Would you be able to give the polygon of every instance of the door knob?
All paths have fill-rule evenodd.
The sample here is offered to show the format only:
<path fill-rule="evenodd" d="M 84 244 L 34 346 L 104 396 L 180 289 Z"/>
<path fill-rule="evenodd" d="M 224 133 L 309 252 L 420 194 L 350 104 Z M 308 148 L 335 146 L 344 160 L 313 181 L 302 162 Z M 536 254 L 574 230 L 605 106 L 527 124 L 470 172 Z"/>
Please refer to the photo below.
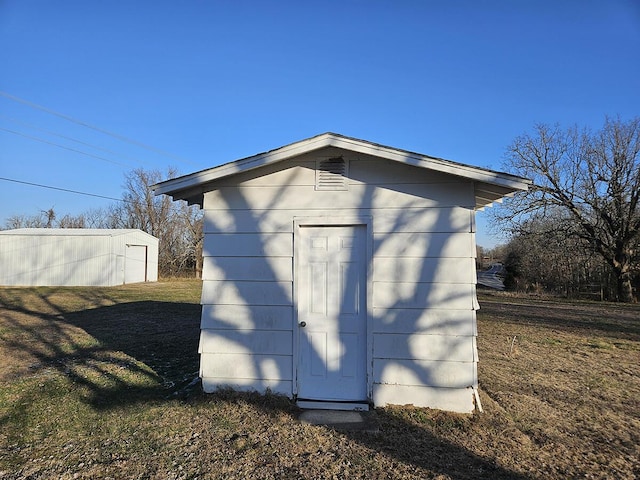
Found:
<path fill-rule="evenodd" d="M 299 321 L 299 326 L 302 328 L 306 327 L 306 323 L 305 321 L 301 321 L 300 323 Z"/>

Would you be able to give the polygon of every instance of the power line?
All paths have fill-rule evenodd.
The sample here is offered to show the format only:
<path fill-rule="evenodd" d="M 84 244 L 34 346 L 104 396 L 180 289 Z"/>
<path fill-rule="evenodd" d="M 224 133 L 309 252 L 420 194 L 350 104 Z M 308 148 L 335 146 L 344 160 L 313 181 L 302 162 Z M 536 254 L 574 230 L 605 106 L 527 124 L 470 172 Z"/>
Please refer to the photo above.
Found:
<path fill-rule="evenodd" d="M 94 197 L 106 199 L 113 200 L 126 203 L 132 203 L 127 200 L 106 196 L 84 192 L 77 191 L 63 188 L 45 185 L 29 182 L 6 178 L 0 176 L 0 180 L 21 184 L 43 188 L 55 190 L 64 192 Z"/>
<path fill-rule="evenodd" d="M 121 135 L 87 123 L 43 106 L 10 94 L 8 92 L 0 91 L 0 95 L 16 102 L 21 103 L 30 107 L 58 117 L 73 123 L 86 127 L 117 139 L 137 146 L 149 150 L 166 157 L 188 164 L 192 164 L 193 163 L 164 151 Z"/>
<path fill-rule="evenodd" d="M 69 147 L 52 142 L 44 139 L 8 129 L 1 127 L 0 126 L 0 130 L 30 139 L 36 141 L 40 142 L 77 153 L 101 160 L 118 165 L 128 167 L 132 167 L 132 165 L 127 164 L 115 161 L 104 157 L 89 153 Z"/>
<path fill-rule="evenodd" d="M 139 160 L 133 158 L 114 151 L 79 140 L 72 137 L 60 134 L 53 131 L 42 128 L 27 122 L 21 121 L 21 120 L 3 115 L 0 114 L 0 118 L 2 118 L 11 122 L 19 124 L 27 127 L 33 129 L 43 132 L 47 134 L 59 137 L 91 148 L 125 158 L 129 160 L 137 161 Z"/>

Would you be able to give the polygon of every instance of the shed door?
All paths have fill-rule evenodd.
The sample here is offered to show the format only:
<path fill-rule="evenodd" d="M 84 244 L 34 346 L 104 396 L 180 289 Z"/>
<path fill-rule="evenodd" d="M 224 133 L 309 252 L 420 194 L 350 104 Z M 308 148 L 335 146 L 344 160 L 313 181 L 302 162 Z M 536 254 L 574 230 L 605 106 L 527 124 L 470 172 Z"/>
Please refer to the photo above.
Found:
<path fill-rule="evenodd" d="M 125 262 L 124 284 L 132 283 L 143 282 L 146 282 L 147 259 L 147 246 L 141 245 L 126 245 Z"/>
<path fill-rule="evenodd" d="M 298 397 L 302 399 L 344 401 L 362 401 L 367 399 L 366 360 L 366 225 L 350 226 L 300 226 L 300 235 L 296 281 L 298 304 L 298 329 L 299 337 L 297 378 L 298 384 Z"/>

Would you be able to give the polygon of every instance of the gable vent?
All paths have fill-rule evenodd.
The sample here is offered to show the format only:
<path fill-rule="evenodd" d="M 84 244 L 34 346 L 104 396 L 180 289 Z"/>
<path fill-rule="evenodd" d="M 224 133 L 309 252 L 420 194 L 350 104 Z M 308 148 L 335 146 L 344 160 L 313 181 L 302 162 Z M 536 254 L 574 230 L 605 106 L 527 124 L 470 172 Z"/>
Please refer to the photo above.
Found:
<path fill-rule="evenodd" d="M 342 157 L 322 160 L 318 160 L 316 164 L 316 190 L 347 190 L 348 186 L 347 179 L 347 170 L 348 164 Z"/>

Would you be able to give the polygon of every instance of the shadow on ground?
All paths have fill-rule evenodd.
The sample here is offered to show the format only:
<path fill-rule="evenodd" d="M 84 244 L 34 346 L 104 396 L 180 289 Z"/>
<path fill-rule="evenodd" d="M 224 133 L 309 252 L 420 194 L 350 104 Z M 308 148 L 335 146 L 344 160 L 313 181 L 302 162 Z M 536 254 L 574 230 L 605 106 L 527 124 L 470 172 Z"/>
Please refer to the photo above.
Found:
<path fill-rule="evenodd" d="M 506 323 L 524 324 L 534 324 L 558 330 L 564 330 L 576 333 L 582 333 L 586 335 L 596 333 L 616 339 L 632 340 L 636 341 L 640 340 L 640 322 L 638 322 L 638 310 L 636 305 L 587 302 L 574 302 L 540 301 L 533 304 L 528 299 L 526 304 L 518 302 L 518 298 L 510 299 L 495 299 L 488 295 L 480 299 L 480 307 L 479 316 L 493 316 Z"/>
<path fill-rule="evenodd" d="M 12 328 L 22 330 L 5 346 L 10 351 L 26 351 L 31 357 L 29 371 L 55 369 L 92 393 L 86 399 L 98 411 L 146 401 L 160 402 L 177 398 L 195 406 L 212 402 L 249 402 L 268 415 L 280 410 L 290 416 L 292 422 L 297 422 L 298 409 L 288 400 L 276 396 L 226 391 L 208 395 L 202 393 L 198 384 L 192 383 L 198 372 L 198 344 L 201 306 L 195 304 L 154 301 L 134 301 L 67 313 L 51 304 L 44 314 L 17 302 L 1 302 L 0 307 L 8 325 Z M 462 447 L 439 437 L 434 433 L 409 421 L 391 409 L 380 409 L 377 413 L 380 429 L 378 434 L 359 432 L 338 432 L 333 435 L 341 435 L 372 451 L 427 471 L 453 478 L 525 479 L 529 478 L 499 466 L 491 460 L 483 458 Z M 46 295 L 39 300 L 48 303 Z"/>
<path fill-rule="evenodd" d="M 158 387 L 150 388 L 149 394 L 162 396 L 185 393 L 190 384 L 197 378 L 199 362 L 198 349 L 200 317 L 200 305 L 169 302 L 143 301 L 116 305 L 65 315 L 64 320 L 73 325 L 80 328 L 99 341 L 103 348 L 113 351 L 122 352 L 148 367 L 153 372 L 159 383 Z M 115 391 L 111 402 L 104 402 L 104 406 L 118 403 L 119 392 Z M 126 402 L 126 396 L 119 401 Z"/>
<path fill-rule="evenodd" d="M 3 321 L 12 334 L 4 336 L 2 348 L 11 358 L 1 371 L 8 381 L 24 374 L 37 375 L 56 370 L 90 393 L 84 399 L 97 409 L 113 408 L 123 404 L 155 399 L 161 399 L 185 393 L 198 376 L 198 352 L 200 306 L 195 304 L 153 301 L 129 302 L 65 313 L 62 308 L 54 304 L 47 295 L 41 294 L 37 300 L 38 307 L 31 308 L 20 302 L 7 301 L 6 295 L 0 299 Z M 94 299 L 82 298 L 92 303 Z"/>
<path fill-rule="evenodd" d="M 317 426 L 313 428 L 323 428 L 334 436 L 341 436 L 366 448 L 416 469 L 415 474 L 405 478 L 497 479 L 534 480 L 536 476 L 528 476 L 505 468 L 490 459 L 484 458 L 461 446 L 440 437 L 435 433 L 407 419 L 403 412 L 403 406 L 393 408 L 376 409 L 376 420 L 379 425 L 379 430 L 376 434 L 365 431 Z M 264 412 L 265 416 L 273 416 L 275 411 L 283 412 L 289 416 L 292 422 L 299 422 L 300 410 L 286 398 L 278 395 L 235 392 L 231 390 L 222 390 L 215 393 L 190 398 L 194 403 L 223 401 L 233 404 L 247 403 Z M 462 424 L 471 419 L 465 415 L 452 414 L 424 409 L 414 409 L 426 413 L 434 423 L 439 422 L 448 423 L 450 428 L 464 430 L 461 425 L 452 425 L 458 422 Z M 230 438 L 250 438 L 254 432 L 247 428 L 234 433 Z M 341 451 L 323 452 L 335 456 L 335 462 L 346 462 Z M 290 472 L 292 476 L 286 478 L 307 478 L 294 467 Z M 386 476 L 377 478 L 401 478 L 399 472 L 389 471 Z M 306 446 L 307 451 L 316 449 L 312 444 Z M 312 437 L 300 439 L 304 442 L 312 441 Z"/>

